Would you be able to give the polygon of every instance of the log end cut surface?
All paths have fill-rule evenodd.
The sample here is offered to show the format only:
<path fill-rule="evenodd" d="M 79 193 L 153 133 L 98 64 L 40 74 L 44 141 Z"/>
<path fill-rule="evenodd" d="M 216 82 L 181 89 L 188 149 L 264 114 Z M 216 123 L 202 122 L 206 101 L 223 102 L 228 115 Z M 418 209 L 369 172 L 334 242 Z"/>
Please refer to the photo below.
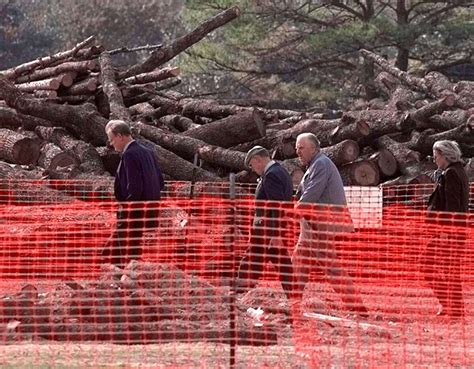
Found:
<path fill-rule="evenodd" d="M 396 160 L 394 156 L 387 150 L 381 150 L 377 155 L 377 163 L 379 167 L 381 173 L 386 176 L 392 176 L 396 173 L 398 165 Z"/>
<path fill-rule="evenodd" d="M 360 165 L 355 166 L 353 170 L 354 170 L 354 177 L 357 183 L 362 186 L 373 186 L 378 184 L 380 179 L 378 170 L 371 164 L 373 163 L 366 162 L 362 162 L 358 164 Z"/>
<path fill-rule="evenodd" d="M 15 159 L 15 163 L 22 165 L 32 164 L 36 163 L 39 157 L 40 153 L 40 146 L 38 142 L 29 138 L 25 138 L 20 140 L 15 143 L 12 149 L 12 154 Z"/>

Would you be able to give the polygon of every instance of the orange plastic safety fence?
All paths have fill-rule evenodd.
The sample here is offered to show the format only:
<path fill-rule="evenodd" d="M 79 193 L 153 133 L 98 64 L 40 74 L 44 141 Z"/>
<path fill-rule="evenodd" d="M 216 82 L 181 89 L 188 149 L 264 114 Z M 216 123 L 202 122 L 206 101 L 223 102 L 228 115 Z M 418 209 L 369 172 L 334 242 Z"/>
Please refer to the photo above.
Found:
<path fill-rule="evenodd" d="M 15 367 L 139 367 L 162 368 L 193 367 L 228 367 L 231 347 L 235 347 L 235 366 L 245 368 L 400 367 L 469 367 L 474 365 L 473 301 L 472 288 L 474 281 L 472 209 L 468 214 L 427 214 L 426 201 L 433 188 L 429 184 L 379 188 L 347 187 L 348 209 L 326 206 L 295 209 L 294 203 L 254 202 L 252 186 L 238 186 L 236 200 L 229 199 L 229 183 L 168 182 L 162 201 L 117 204 L 113 199 L 111 182 L 65 181 L 2 181 L 0 185 L 0 311 L 1 347 L 0 364 Z M 259 218 L 255 216 L 257 206 L 261 210 Z"/>

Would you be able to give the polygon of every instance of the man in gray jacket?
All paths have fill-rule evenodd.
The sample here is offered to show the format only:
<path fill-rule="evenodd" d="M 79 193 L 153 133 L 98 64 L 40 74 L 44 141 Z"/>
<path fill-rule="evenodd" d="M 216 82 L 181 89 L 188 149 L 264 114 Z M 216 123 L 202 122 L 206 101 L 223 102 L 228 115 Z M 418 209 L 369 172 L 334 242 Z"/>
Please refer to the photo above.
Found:
<path fill-rule="evenodd" d="M 296 151 L 301 162 L 307 169 L 300 183 L 296 194 L 298 201 L 295 207 L 303 216 L 300 222 L 300 235 L 292 257 L 297 288 L 301 298 L 311 270 L 311 266 L 315 266 L 326 275 L 335 291 L 340 294 L 342 300 L 350 311 L 356 312 L 360 316 L 367 317 L 367 310 L 355 289 L 351 278 L 341 265 L 338 259 L 334 242 L 337 234 L 343 232 L 353 232 L 352 220 L 348 211 L 342 179 L 336 166 L 327 156 L 320 151 L 320 142 L 313 133 L 303 133 L 298 136 L 296 142 Z"/>

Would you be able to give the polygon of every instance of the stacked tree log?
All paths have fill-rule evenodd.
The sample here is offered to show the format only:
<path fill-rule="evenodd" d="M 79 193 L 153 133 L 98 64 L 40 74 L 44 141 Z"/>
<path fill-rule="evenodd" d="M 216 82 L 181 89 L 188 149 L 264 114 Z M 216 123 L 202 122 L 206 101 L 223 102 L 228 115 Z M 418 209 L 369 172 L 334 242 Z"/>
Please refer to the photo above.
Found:
<path fill-rule="evenodd" d="M 338 166 L 346 185 L 377 185 L 382 182 L 395 183 L 419 183 L 431 180 L 427 173 L 435 169 L 429 158 L 433 143 L 440 139 L 453 139 L 459 142 L 466 158 L 472 158 L 474 150 L 474 83 L 465 81 L 454 84 L 441 74 L 432 72 L 421 78 L 400 71 L 378 55 L 362 49 L 361 54 L 371 67 L 381 69 L 373 85 L 381 97 L 356 106 L 345 112 L 304 112 L 227 103 L 216 100 L 188 97 L 170 89 L 180 82 L 178 67 L 164 65 L 180 53 L 239 15 L 239 8 L 233 7 L 218 14 L 168 45 L 158 45 L 143 62 L 125 68 L 114 67 L 112 59 L 115 53 L 131 51 L 126 49 L 108 51 L 91 37 L 79 43 L 72 49 L 26 63 L 1 72 L 0 85 L 0 141 L 0 159 L 17 168 L 0 171 L 2 177 L 95 178 L 114 174 L 118 161 L 118 154 L 106 146 L 105 124 L 111 119 L 122 119 L 129 123 L 137 139 L 154 150 L 168 179 L 183 180 L 214 181 L 226 180 L 230 172 L 237 173 L 237 181 L 252 182 L 256 178 L 244 165 L 245 152 L 256 144 L 271 149 L 274 159 L 282 161 L 297 184 L 303 175 L 303 169 L 297 159 L 294 147 L 297 134 L 313 131 L 319 138 L 324 151 Z M 192 159 L 197 152 L 204 164 L 195 169 Z M 25 175 L 25 165 L 35 170 Z M 467 167 L 473 177 L 472 159 Z"/>

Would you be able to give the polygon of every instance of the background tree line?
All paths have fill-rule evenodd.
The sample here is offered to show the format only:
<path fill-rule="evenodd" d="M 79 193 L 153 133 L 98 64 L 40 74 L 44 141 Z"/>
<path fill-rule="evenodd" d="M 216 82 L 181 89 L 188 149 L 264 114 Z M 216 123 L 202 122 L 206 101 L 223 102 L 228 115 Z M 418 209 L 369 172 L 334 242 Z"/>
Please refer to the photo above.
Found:
<path fill-rule="evenodd" d="M 242 11 L 241 16 L 196 45 L 172 64 L 179 63 L 182 69 L 182 92 L 195 95 L 209 95 L 222 99 L 245 99 L 273 107 L 312 108 L 321 106 L 338 107 L 361 97 L 372 98 L 375 92 L 371 84 L 373 77 L 373 66 L 362 62 L 357 52 L 361 47 L 378 52 L 394 62 L 398 68 L 422 75 L 431 70 L 448 71 L 453 78 L 457 73 L 466 78 L 474 74 L 471 69 L 474 46 L 473 2 L 466 0 L 437 1 L 423 0 L 325 0 L 318 1 L 288 0 L 139 0 L 132 2 L 124 0 L 1 0 L 0 5 L 0 68 L 6 68 L 69 47 L 93 33 L 108 49 L 165 43 L 192 28 L 211 15 L 233 5 L 239 5 Z M 144 58 L 144 54 L 123 54 L 120 58 Z"/>

